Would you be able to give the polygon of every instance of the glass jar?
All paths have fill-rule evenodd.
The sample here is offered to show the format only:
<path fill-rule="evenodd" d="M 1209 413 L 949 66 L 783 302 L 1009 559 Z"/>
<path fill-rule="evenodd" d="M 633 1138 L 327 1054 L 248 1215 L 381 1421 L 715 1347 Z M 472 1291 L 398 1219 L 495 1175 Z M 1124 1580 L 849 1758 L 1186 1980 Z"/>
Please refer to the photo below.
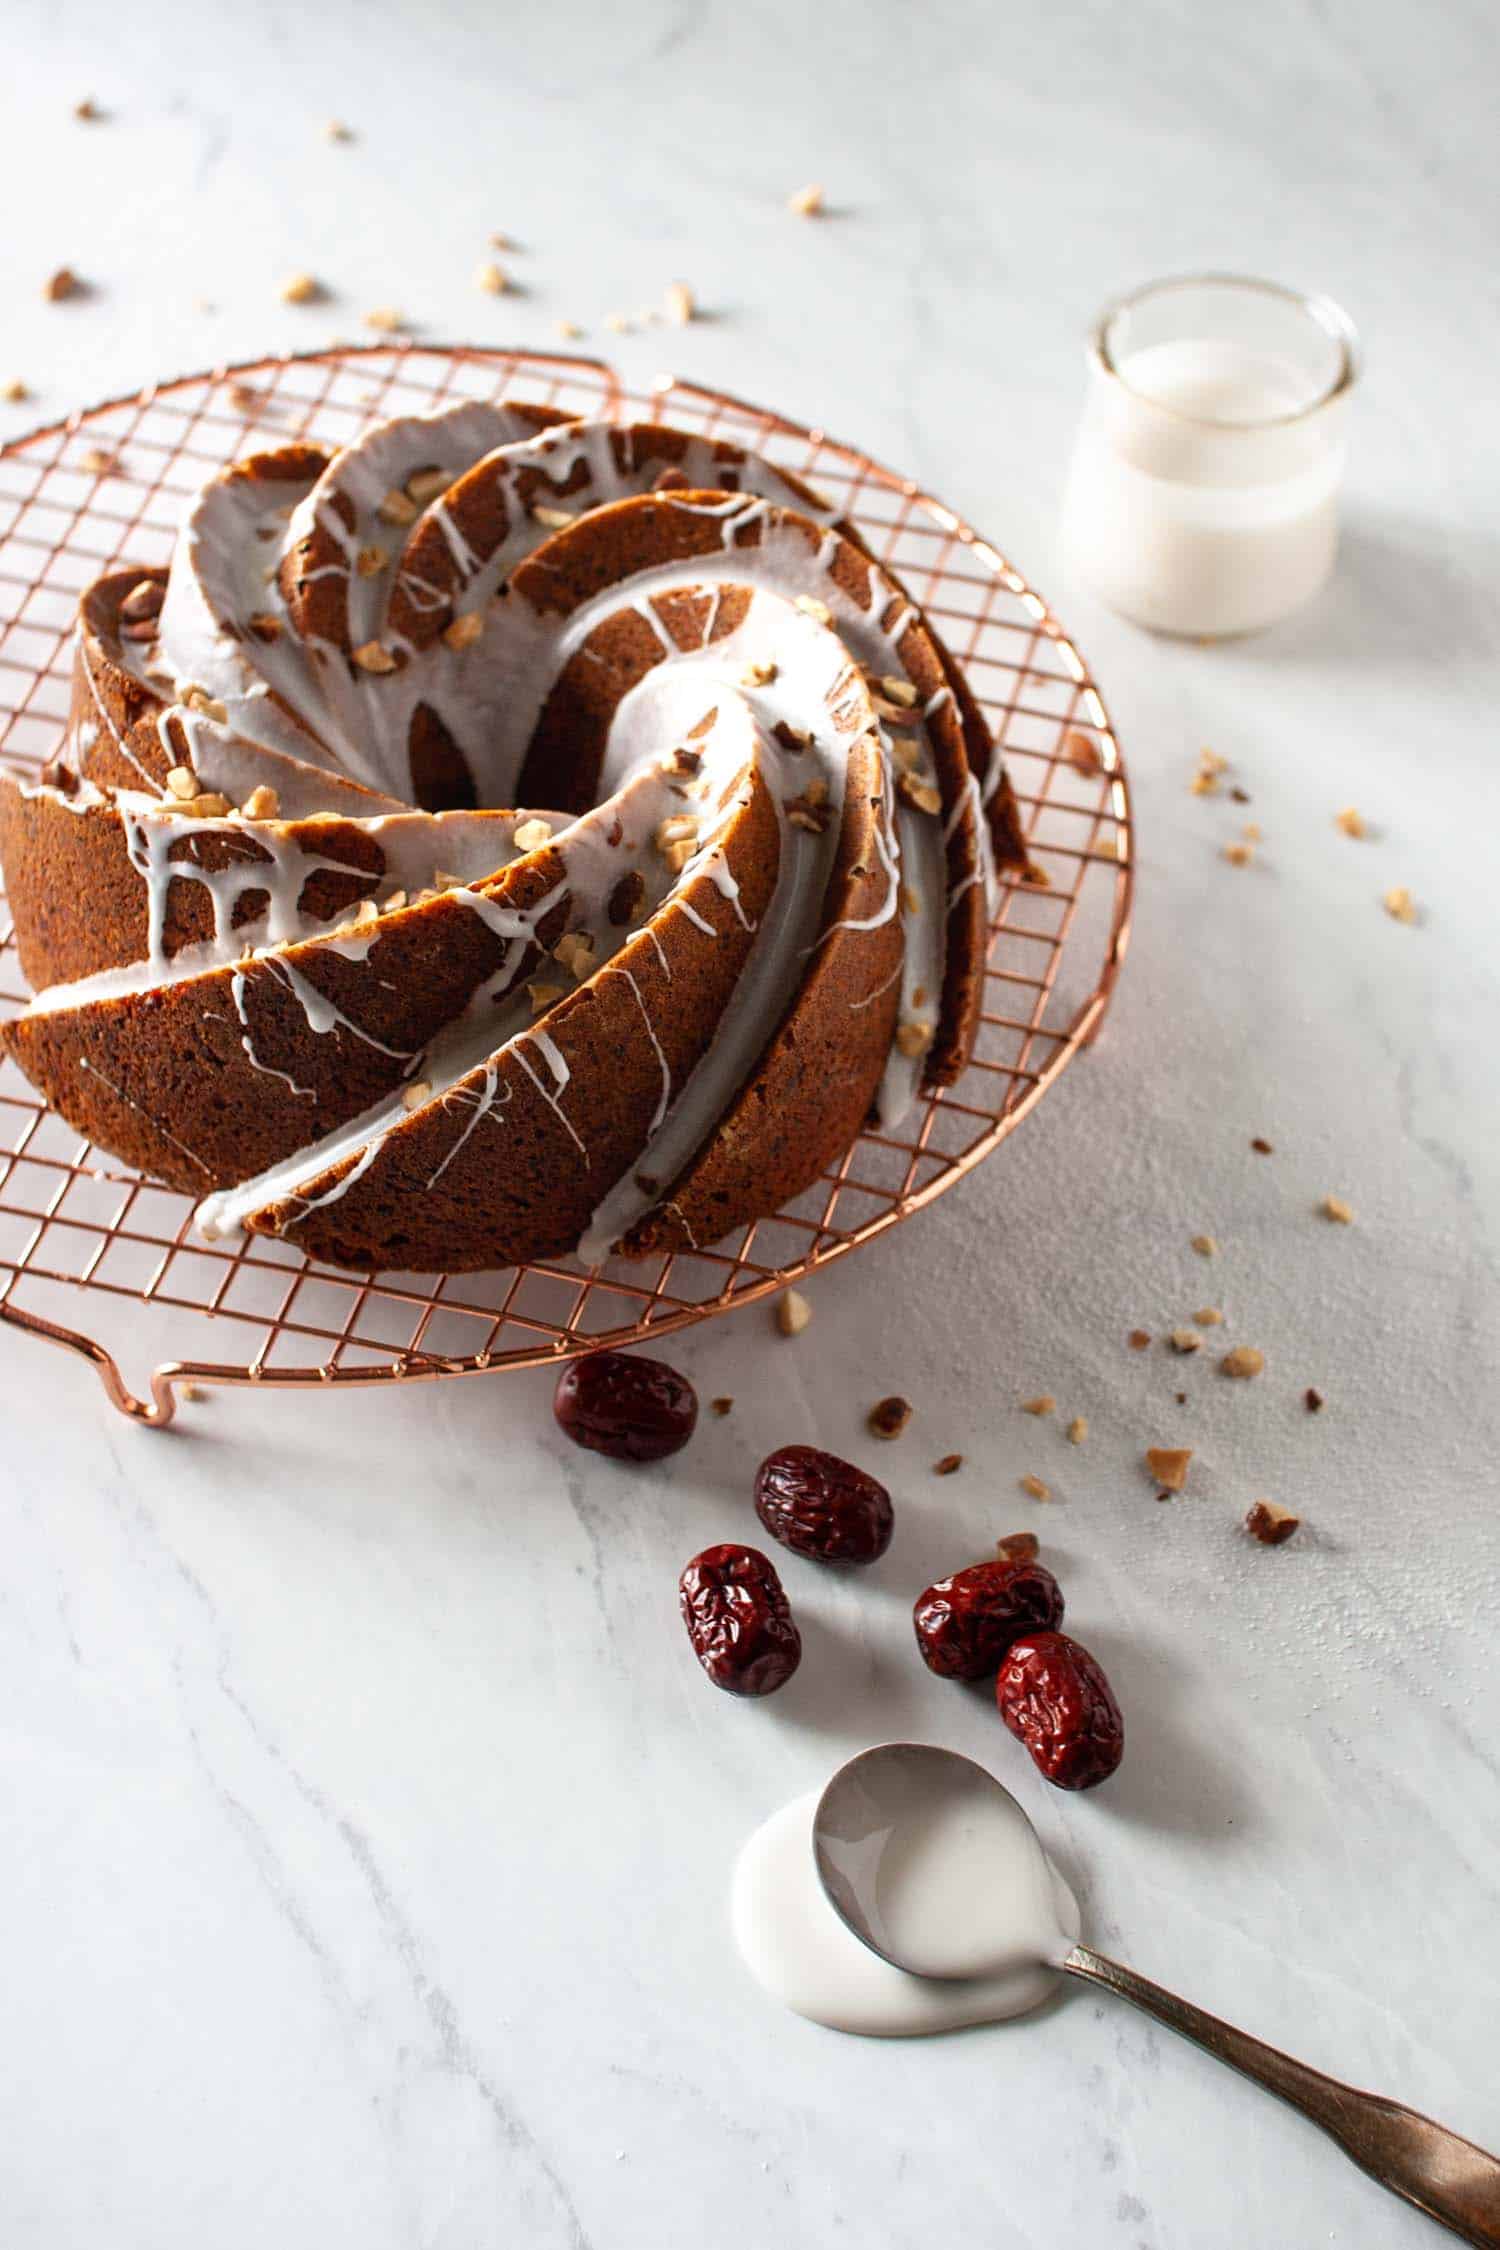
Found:
<path fill-rule="evenodd" d="M 1352 324 L 1334 302 L 1248 278 L 1212 275 L 1154 282 L 1110 306 L 1090 338 L 1090 387 L 1065 492 L 1064 537 L 1069 560 L 1114 609 L 1159 632 L 1208 638 L 1251 632 L 1291 612 L 1324 585 L 1334 562 L 1347 404 L 1357 373 L 1357 338 Z"/>

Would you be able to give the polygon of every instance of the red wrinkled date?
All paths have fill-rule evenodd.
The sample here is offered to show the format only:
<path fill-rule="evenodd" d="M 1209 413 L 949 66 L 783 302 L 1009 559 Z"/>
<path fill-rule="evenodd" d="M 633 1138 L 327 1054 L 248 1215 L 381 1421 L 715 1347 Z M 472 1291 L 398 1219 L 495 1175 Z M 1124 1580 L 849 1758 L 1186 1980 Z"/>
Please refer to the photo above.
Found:
<path fill-rule="evenodd" d="M 554 1414 L 561 1428 L 576 1444 L 615 1458 L 649 1463 L 677 1452 L 692 1435 L 697 1419 L 697 1398 L 690 1383 L 666 1363 L 605 1350 L 571 1361 L 563 1370 L 554 1395 Z"/>
<path fill-rule="evenodd" d="M 1007 1728 L 1024 1744 L 1042 1776 L 1059 1788 L 1079 1791 L 1098 1785 L 1117 1769 L 1123 1752 L 1123 1719 L 1103 1670 L 1087 1650 L 1064 1633 L 1044 1630 L 1017 1641 L 1000 1669 L 996 1689 L 998 1708 Z"/>
<path fill-rule="evenodd" d="M 719 1687 L 738 1696 L 759 1697 L 772 1693 L 794 1674 L 801 1657 L 801 1639 L 776 1569 L 761 1551 L 737 1544 L 722 1544 L 703 1551 L 684 1568 L 679 1583 L 680 1608 L 692 1647 L 708 1677 Z"/>
<path fill-rule="evenodd" d="M 994 1673 L 1020 1636 L 1054 1628 L 1061 1623 L 1064 1607 L 1062 1592 L 1051 1572 L 1038 1562 L 1003 1559 L 974 1565 L 928 1587 L 914 1605 L 913 1620 L 919 1649 L 929 1668 L 940 1677 L 972 1681 Z"/>
<path fill-rule="evenodd" d="M 890 1543 L 894 1520 L 889 1493 L 876 1479 L 840 1457 L 809 1445 L 791 1445 L 774 1452 L 760 1465 L 755 1484 L 755 1507 L 763 1526 L 779 1543 L 805 1558 L 831 1563 L 870 1564 L 884 1554 Z"/>

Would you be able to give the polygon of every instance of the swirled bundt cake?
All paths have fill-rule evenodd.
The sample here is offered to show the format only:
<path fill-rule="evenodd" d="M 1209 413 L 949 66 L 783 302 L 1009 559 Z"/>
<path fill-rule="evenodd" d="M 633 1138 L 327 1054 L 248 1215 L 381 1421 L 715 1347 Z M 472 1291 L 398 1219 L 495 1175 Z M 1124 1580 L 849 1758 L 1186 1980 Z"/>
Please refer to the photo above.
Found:
<path fill-rule="evenodd" d="M 974 1041 L 996 864 L 1022 859 L 1012 796 L 964 678 L 902 587 L 806 484 L 749 453 L 660 425 L 565 422 L 529 406 L 472 404 L 383 424 L 334 457 L 303 444 L 253 456 L 210 480 L 190 508 L 168 571 L 116 571 L 83 597 L 67 738 L 38 783 L 0 785 L 0 846 L 32 1005 L 0 1031 L 5 1047 L 63 1116 L 101 1147 L 198 1199 L 201 1231 L 278 1233 L 323 1258 L 361 1268 L 453 1269 L 711 1243 L 807 1186 L 875 1111 L 894 1123 L 922 1086 L 952 1083 Z"/>

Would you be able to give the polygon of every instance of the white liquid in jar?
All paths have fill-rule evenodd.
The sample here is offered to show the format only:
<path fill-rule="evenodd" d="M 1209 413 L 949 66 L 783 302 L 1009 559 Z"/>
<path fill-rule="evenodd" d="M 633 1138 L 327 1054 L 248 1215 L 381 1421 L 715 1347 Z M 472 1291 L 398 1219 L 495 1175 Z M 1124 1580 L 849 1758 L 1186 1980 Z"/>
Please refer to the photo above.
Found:
<path fill-rule="evenodd" d="M 877 1957 L 848 1930 L 824 1895 L 814 1860 L 811 1830 L 820 1794 L 816 1790 L 782 1808 L 749 1838 L 736 1865 L 730 1910 L 737 1947 L 756 1981 L 795 2012 L 834 2029 L 876 2037 L 924 2035 L 1019 2015 L 1040 2006 L 1055 1990 L 1058 1962 L 1077 1938 L 1081 1921 L 1073 1895 L 1050 1865 L 1017 1806 L 991 1824 L 936 1821 L 881 1869 L 880 1893 L 885 1936 L 908 1957 L 944 1964 L 943 1977 L 910 1975 Z M 952 1966 L 987 1961 L 988 1973 L 965 1977 Z"/>
<path fill-rule="evenodd" d="M 1064 535 L 1071 560 L 1113 607 L 1146 626 L 1176 634 L 1217 635 L 1252 631 L 1291 611 L 1318 590 L 1332 569 L 1337 539 L 1337 493 L 1343 461 L 1340 408 L 1332 403 L 1311 414 L 1307 383 L 1290 364 L 1229 340 L 1184 338 L 1152 345 L 1124 356 L 1115 379 L 1097 382 L 1073 458 L 1064 507 Z"/>

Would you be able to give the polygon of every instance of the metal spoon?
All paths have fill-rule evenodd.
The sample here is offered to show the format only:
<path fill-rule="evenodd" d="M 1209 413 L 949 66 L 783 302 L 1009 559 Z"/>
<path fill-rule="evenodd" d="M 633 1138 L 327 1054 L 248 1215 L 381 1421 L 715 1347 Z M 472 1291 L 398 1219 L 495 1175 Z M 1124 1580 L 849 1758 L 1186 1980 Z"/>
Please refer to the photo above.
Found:
<path fill-rule="evenodd" d="M 933 1746 L 895 1742 L 866 1751 L 842 1767 L 824 1789 L 813 1823 L 814 1852 L 823 1890 L 848 1929 L 882 1959 L 911 1974 L 980 1977 L 1014 1951 L 1014 1888 L 972 1886 L 961 1922 L 938 1914 L 923 1928 L 902 1911 L 902 1873 L 921 1883 L 933 1875 L 940 1854 L 923 1846 L 940 1820 L 971 1847 L 986 1821 L 993 1822 L 996 1849 L 1006 1852 L 1010 1882 L 1030 1898 L 1033 1868 L 1045 1871 L 1045 1857 L 1022 1807 L 987 1770 L 961 1755 Z M 1069 1974 L 1108 1988 L 1287 2101 L 1322 2128 L 1368 2175 L 1480 2250 L 1500 2250 L 1500 2160 L 1423 2116 L 1388 2099 L 1340 2083 L 1222 2021 L 1080 1943 L 1054 1961 Z"/>

